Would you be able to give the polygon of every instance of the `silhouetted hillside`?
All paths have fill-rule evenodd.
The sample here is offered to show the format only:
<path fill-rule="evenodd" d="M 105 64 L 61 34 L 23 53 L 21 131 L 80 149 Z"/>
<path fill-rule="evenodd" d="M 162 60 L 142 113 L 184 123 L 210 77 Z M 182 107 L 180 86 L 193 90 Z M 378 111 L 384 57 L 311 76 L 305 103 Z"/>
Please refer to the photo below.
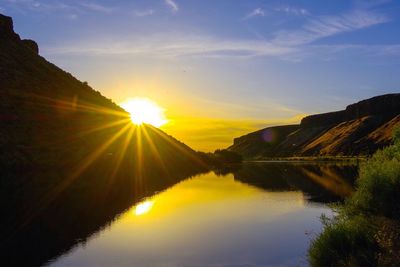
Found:
<path fill-rule="evenodd" d="M 393 128 L 396 124 L 400 122 L 400 94 L 389 94 L 375 97 L 347 106 L 345 110 L 308 116 L 302 119 L 300 125 L 293 125 L 273 127 L 269 127 L 238 138 L 234 138 L 234 143 L 229 149 L 238 153 L 247 158 L 252 158 L 292 156 L 344 156 L 367 155 L 371 154 L 378 149 L 390 144 Z M 274 136 L 269 139 L 264 136 Z"/>
<path fill-rule="evenodd" d="M 120 107 L 93 89 L 85 82 L 81 82 L 68 73 L 47 61 L 37 54 L 39 50 L 37 44 L 31 40 L 22 40 L 13 30 L 12 18 L 0 15 L 0 119 L 2 126 L 0 133 L 0 154 L 1 164 L 10 165 L 23 163 L 28 165 L 62 163 L 81 160 L 85 154 L 91 152 L 119 134 L 123 137 L 131 126 L 128 114 Z M 179 161 L 181 155 L 187 154 L 191 157 L 197 157 L 193 150 L 162 132 L 149 126 L 143 126 L 149 133 L 156 132 L 160 135 L 150 135 L 156 140 L 168 139 L 163 145 L 169 147 L 170 152 L 175 151 L 174 160 Z M 155 148 L 164 160 L 172 160 L 170 155 L 162 155 L 166 149 L 155 144 Z M 114 141 L 103 152 L 111 153 L 115 151 Z M 133 131 L 132 141 L 136 135 L 138 131 Z"/>
<path fill-rule="evenodd" d="M 208 168 L 199 158 L 198 154 L 189 147 L 158 129 L 148 125 L 134 126 L 125 111 L 93 89 L 85 82 L 81 82 L 38 55 L 39 49 L 33 40 L 23 40 L 14 32 L 11 18 L 0 15 L 0 166 L 2 172 L 0 176 L 0 211 L 3 218 L 0 222 L 0 251 L 4 266 L 39 266 L 85 239 L 109 223 L 114 218 L 138 200 Z M 35 253 L 30 249 L 36 245 Z"/>

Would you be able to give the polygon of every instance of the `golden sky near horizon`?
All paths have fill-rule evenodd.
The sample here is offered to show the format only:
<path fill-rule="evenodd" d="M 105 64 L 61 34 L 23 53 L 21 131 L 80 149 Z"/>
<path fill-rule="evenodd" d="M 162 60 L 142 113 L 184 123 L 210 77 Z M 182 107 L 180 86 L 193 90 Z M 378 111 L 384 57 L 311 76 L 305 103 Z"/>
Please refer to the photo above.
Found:
<path fill-rule="evenodd" d="M 163 130 L 174 137 L 192 147 L 193 149 L 201 151 L 213 151 L 216 149 L 227 148 L 233 143 L 233 139 L 240 136 L 265 127 L 270 126 L 284 124 L 294 124 L 299 122 L 303 115 L 299 115 L 288 119 L 278 120 L 234 119 L 230 118 L 198 117 L 191 115 L 190 111 L 190 107 L 186 108 L 181 104 L 177 110 L 168 110 L 151 99 L 143 97 L 130 98 L 118 104 L 131 114 L 131 119 L 134 124 L 148 123 Z M 186 112 L 186 116 L 182 115 Z"/>
<path fill-rule="evenodd" d="M 248 133 L 270 126 L 286 124 L 297 124 L 303 116 L 298 116 L 286 120 L 276 121 L 244 119 L 240 120 L 228 119 L 205 118 L 193 117 L 181 117 L 171 118 L 170 122 L 160 127 L 163 130 L 169 134 L 182 141 L 196 150 L 205 151 L 213 151 L 219 148 L 226 148 L 233 144 L 233 138 L 239 137 Z"/>

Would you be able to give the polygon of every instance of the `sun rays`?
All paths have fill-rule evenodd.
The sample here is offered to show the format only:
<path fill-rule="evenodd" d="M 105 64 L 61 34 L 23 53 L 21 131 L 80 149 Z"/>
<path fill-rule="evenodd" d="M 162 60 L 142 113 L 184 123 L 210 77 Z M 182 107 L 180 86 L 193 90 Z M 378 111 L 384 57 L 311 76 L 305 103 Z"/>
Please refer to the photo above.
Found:
<path fill-rule="evenodd" d="M 53 149 L 59 146 L 67 146 L 71 148 L 73 159 L 69 154 L 68 173 L 60 181 L 47 191 L 35 205 L 35 210 L 26 210 L 26 220 L 20 225 L 26 225 L 55 202 L 65 193 L 77 186 L 90 186 L 86 180 L 98 182 L 95 186 L 101 186 L 103 195 L 113 194 L 117 184 L 123 180 L 128 190 L 131 190 L 133 196 L 139 195 L 143 190 L 147 190 L 146 185 L 150 176 L 154 179 L 158 179 L 163 183 L 173 182 L 172 177 L 178 168 L 203 169 L 206 165 L 197 156 L 195 151 L 152 125 L 146 124 L 144 118 L 140 124 L 132 124 L 132 115 L 117 106 L 113 107 L 104 106 L 100 103 L 97 105 L 74 96 L 55 99 L 34 95 L 35 101 L 29 100 L 29 104 L 39 110 L 45 109 L 52 111 L 43 115 L 58 118 L 69 118 L 72 124 L 60 125 L 60 131 L 68 131 L 68 140 L 52 138 L 42 144 L 44 149 Z M 164 123 L 168 120 L 162 113 L 158 113 L 154 124 Z M 106 177 L 102 180 L 97 181 L 93 173 Z M 164 110 L 157 106 L 155 110 L 160 112 Z M 84 123 L 75 124 L 74 119 Z"/>
<path fill-rule="evenodd" d="M 87 125 L 83 125 L 71 135 L 71 143 L 85 144 L 89 143 L 92 148 L 88 153 L 81 158 L 77 158 L 70 171 L 69 175 L 47 192 L 37 204 L 39 208 L 29 214 L 31 219 L 54 202 L 60 195 L 78 181 L 80 182 L 93 171 L 105 164 L 109 169 L 106 180 L 103 182 L 104 194 L 108 194 L 121 176 L 126 171 L 127 167 L 132 169 L 128 172 L 130 181 L 127 185 L 131 187 L 132 193 L 135 195 L 143 190 L 149 173 L 158 173 L 157 177 L 166 181 L 169 179 L 174 167 L 169 165 L 175 157 L 186 158 L 186 163 L 195 166 L 206 166 L 197 157 L 195 151 L 177 141 L 160 130 L 143 122 L 137 125 L 132 123 L 129 113 L 102 107 L 84 102 L 75 97 L 68 99 L 59 100 L 49 99 L 38 96 L 39 101 L 33 104 L 38 106 L 53 107 L 56 112 L 52 115 L 57 116 L 58 112 L 65 114 L 71 114 L 72 118 L 81 114 L 88 114 L 95 119 Z M 159 122 L 166 122 L 166 117 L 159 117 Z M 67 140 L 59 140 L 60 144 Z"/>

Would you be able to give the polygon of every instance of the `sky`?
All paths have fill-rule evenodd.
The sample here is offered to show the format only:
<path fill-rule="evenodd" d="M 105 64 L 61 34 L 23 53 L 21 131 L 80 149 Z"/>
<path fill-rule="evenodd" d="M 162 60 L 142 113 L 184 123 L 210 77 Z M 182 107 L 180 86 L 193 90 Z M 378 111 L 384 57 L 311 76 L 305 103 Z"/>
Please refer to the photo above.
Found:
<path fill-rule="evenodd" d="M 400 1 L 374 0 L 275 1 L 270 0 L 114 0 L 69 0 L 0 0 L 0 13 L 13 17 L 15 30 L 24 38 L 34 39 L 39 45 L 41 55 L 118 103 L 134 97 L 148 97 L 164 108 L 169 122 L 160 128 L 198 150 L 208 151 L 229 146 L 233 138 L 267 126 L 299 122 L 305 115 L 343 109 L 349 104 L 377 95 L 400 91 Z"/>

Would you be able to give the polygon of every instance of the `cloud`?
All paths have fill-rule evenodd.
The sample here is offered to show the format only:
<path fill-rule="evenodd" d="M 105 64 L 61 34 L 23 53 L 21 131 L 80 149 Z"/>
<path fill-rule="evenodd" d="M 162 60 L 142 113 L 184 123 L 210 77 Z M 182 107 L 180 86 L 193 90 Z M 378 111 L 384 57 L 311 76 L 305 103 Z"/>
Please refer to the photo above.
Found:
<path fill-rule="evenodd" d="M 67 4 L 62 2 L 54 1 L 45 2 L 41 2 L 34 0 L 7 0 L 6 2 L 11 6 L 20 10 L 36 11 L 41 12 L 51 12 L 58 11 L 73 12 L 74 14 L 78 13 L 82 13 L 84 11 L 88 11 L 106 13 L 110 13 L 116 10 L 118 8 L 102 5 L 97 3 L 93 1 L 92 2 L 74 3 L 69 3 Z M 65 18 L 71 19 L 71 15 L 65 14 Z"/>
<path fill-rule="evenodd" d="M 400 44 L 396 45 L 386 45 L 380 46 L 380 49 L 375 50 L 378 55 L 383 55 L 396 56 L 400 56 Z"/>
<path fill-rule="evenodd" d="M 21 11 L 26 9 L 30 11 L 34 11 L 49 12 L 57 10 L 72 10 L 73 6 L 64 3 L 56 2 L 47 3 L 35 1 L 36 0 L 8 0 L 4 3 L 11 7 Z"/>
<path fill-rule="evenodd" d="M 76 14 L 69 14 L 65 17 L 68 17 L 66 18 L 70 20 L 74 20 L 78 19 L 78 15 Z"/>
<path fill-rule="evenodd" d="M 173 0 L 165 0 L 165 4 L 170 7 L 171 11 L 175 13 L 179 11 L 179 7 L 175 1 Z"/>
<path fill-rule="evenodd" d="M 265 12 L 264 10 L 260 8 L 257 8 L 255 9 L 251 12 L 247 14 L 246 15 L 243 19 L 244 20 L 256 17 L 265 16 Z"/>
<path fill-rule="evenodd" d="M 134 11 L 134 15 L 138 17 L 143 17 L 152 15 L 156 12 L 152 9 L 149 9 L 140 11 L 136 10 Z"/>
<path fill-rule="evenodd" d="M 311 13 L 307 10 L 303 8 L 299 8 L 288 6 L 282 6 L 284 7 L 279 7 L 274 9 L 275 11 L 280 12 L 285 12 L 285 13 L 294 15 L 299 16 L 305 16 L 310 14 Z"/>
<path fill-rule="evenodd" d="M 309 19 L 307 23 L 299 30 L 291 31 L 283 31 L 279 32 L 273 42 L 279 44 L 283 44 L 291 46 L 306 44 L 311 43 L 319 39 L 335 35 L 346 32 L 349 32 L 366 28 L 375 25 L 387 22 L 390 20 L 384 15 L 375 13 L 368 11 L 363 11 L 359 10 L 337 16 L 322 16 Z"/>
<path fill-rule="evenodd" d="M 392 0 L 356 0 L 355 2 L 354 0 L 354 5 L 359 9 L 367 9 L 376 7 L 387 4 L 388 3 L 392 2 Z"/>
<path fill-rule="evenodd" d="M 300 48 L 294 53 L 280 56 L 283 59 L 294 62 L 300 62 L 308 58 L 317 58 L 322 61 L 335 61 L 339 59 L 339 54 L 345 55 L 345 59 L 350 52 L 354 58 L 364 59 L 369 57 L 369 64 L 374 64 L 378 62 L 377 60 L 380 59 L 384 60 L 386 62 L 391 59 L 395 59 L 397 60 L 400 55 L 400 44 L 389 44 L 391 45 L 383 44 L 374 45 L 358 44 L 327 44 L 325 45 L 307 45 Z"/>
<path fill-rule="evenodd" d="M 278 44 L 270 41 L 254 40 L 245 40 L 235 39 L 229 40 L 206 36 L 197 36 L 185 34 L 158 34 L 151 36 L 130 38 L 128 39 L 120 39 L 110 38 L 106 40 L 89 40 L 71 45 L 65 45 L 50 47 L 43 47 L 42 51 L 44 55 L 68 55 L 91 56 L 109 56 L 171 58 L 185 57 L 208 58 L 219 58 L 242 59 L 260 57 L 272 57 L 293 62 L 300 62 L 307 58 L 311 58 L 316 57 L 322 60 L 335 60 L 337 54 L 344 53 L 349 51 L 357 54 L 363 57 L 368 56 L 377 57 L 400 56 L 400 45 L 396 44 L 390 45 L 376 45 L 332 44 L 320 45 L 309 44 L 289 45 Z"/>
<path fill-rule="evenodd" d="M 118 41 L 112 38 L 105 40 L 88 41 L 83 43 L 79 43 L 69 46 L 64 46 L 43 49 L 43 52 L 49 54 L 70 54 L 101 55 L 105 56 L 110 55 L 126 55 L 162 57 L 180 57 L 184 56 L 217 58 L 234 57 L 238 58 L 260 56 L 276 56 L 290 53 L 296 48 L 275 45 L 267 41 L 239 40 L 227 40 L 206 36 L 192 36 L 185 34 L 158 34 L 156 35 L 139 38 L 126 39 Z"/>
<path fill-rule="evenodd" d="M 206 35 L 198 35 L 183 33 L 174 33 L 168 32 L 150 35 L 136 36 L 128 36 L 104 39 L 100 37 L 96 39 L 79 41 L 71 45 L 63 44 L 56 46 L 42 49 L 44 54 L 61 55 L 106 56 L 116 56 L 120 55 L 127 56 L 163 58 L 189 57 L 206 58 L 238 58 L 273 57 L 294 62 L 299 62 L 311 57 L 317 57 L 323 60 L 334 60 L 336 54 L 348 51 L 362 55 L 380 56 L 399 55 L 398 45 L 376 45 L 328 44 L 323 45 L 313 43 L 323 38 L 347 32 L 355 31 L 390 21 L 385 15 L 365 10 L 358 10 L 337 15 L 325 16 L 307 16 L 304 24 L 291 31 L 281 31 L 275 34 L 274 38 L 268 40 L 256 39 L 227 39 Z M 154 11 L 150 9 L 142 11 L 135 11 L 135 15 L 140 16 L 152 15 Z"/>
<path fill-rule="evenodd" d="M 89 2 L 91 3 L 80 3 L 81 6 L 84 7 L 89 10 L 99 12 L 106 13 L 110 13 L 114 11 L 115 9 L 114 7 L 110 7 L 102 5 L 99 4 L 94 2 Z"/>

